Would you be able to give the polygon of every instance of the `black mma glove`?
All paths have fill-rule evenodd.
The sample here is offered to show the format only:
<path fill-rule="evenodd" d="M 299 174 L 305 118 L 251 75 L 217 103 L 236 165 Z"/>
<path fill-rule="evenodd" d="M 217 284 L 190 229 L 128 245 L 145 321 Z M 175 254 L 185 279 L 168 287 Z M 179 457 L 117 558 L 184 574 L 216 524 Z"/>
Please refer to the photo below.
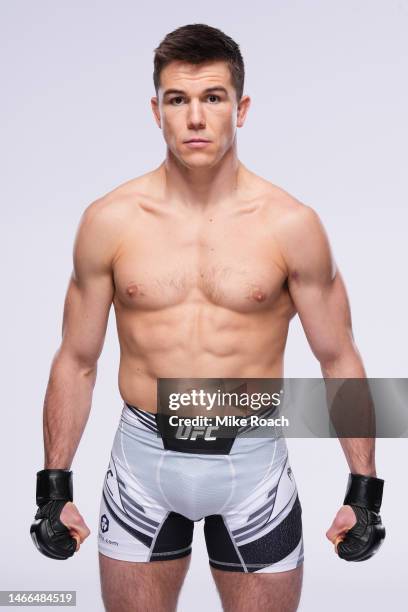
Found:
<path fill-rule="evenodd" d="M 36 502 L 39 507 L 30 529 L 30 533 L 34 543 L 42 554 L 53 559 L 65 560 L 72 556 L 76 549 L 76 540 L 70 536 L 68 528 L 60 520 L 60 515 L 63 508 L 68 501 L 73 501 L 72 471 L 60 469 L 45 469 L 37 473 Z"/>
<path fill-rule="evenodd" d="M 374 477 L 355 474 L 349 474 L 345 498 L 343 504 L 351 506 L 357 518 L 357 522 L 346 534 L 344 538 L 337 546 L 337 551 L 340 558 L 349 561 L 363 561 L 368 559 L 376 553 L 385 538 L 385 530 L 379 513 L 382 501 L 384 480 Z"/>

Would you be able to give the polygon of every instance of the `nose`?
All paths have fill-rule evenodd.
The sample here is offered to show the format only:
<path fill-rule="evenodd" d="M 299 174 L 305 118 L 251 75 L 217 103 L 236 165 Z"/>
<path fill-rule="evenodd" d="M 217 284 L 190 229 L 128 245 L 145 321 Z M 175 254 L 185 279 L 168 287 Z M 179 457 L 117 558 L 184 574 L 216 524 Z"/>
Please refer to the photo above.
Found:
<path fill-rule="evenodd" d="M 195 130 L 200 129 L 204 129 L 206 126 L 205 120 L 204 111 L 201 104 L 199 100 L 191 100 L 188 110 L 187 123 L 187 128 Z"/>

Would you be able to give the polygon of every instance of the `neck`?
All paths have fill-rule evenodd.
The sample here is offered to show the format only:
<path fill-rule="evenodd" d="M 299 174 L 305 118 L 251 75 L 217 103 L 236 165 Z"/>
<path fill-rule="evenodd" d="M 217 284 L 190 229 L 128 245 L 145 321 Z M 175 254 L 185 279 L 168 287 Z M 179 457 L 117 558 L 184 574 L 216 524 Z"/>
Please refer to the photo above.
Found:
<path fill-rule="evenodd" d="M 198 168 L 189 168 L 185 166 L 168 150 L 165 161 L 160 165 L 159 170 L 164 180 L 166 200 L 175 200 L 189 207 L 195 207 L 208 208 L 222 201 L 230 199 L 237 192 L 239 180 L 246 170 L 237 157 L 235 144 L 214 167 Z"/>

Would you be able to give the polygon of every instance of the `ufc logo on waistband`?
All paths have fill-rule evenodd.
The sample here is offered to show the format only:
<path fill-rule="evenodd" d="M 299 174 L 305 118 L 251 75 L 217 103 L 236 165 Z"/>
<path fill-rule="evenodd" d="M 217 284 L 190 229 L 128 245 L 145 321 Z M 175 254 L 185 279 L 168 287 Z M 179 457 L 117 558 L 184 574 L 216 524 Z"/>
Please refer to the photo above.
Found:
<path fill-rule="evenodd" d="M 220 427 L 212 426 L 191 426 L 179 425 L 177 429 L 175 437 L 178 439 L 191 440 L 195 440 L 198 438 L 202 438 L 207 441 L 214 441 L 218 438 L 212 435 L 213 430 L 218 430 Z"/>

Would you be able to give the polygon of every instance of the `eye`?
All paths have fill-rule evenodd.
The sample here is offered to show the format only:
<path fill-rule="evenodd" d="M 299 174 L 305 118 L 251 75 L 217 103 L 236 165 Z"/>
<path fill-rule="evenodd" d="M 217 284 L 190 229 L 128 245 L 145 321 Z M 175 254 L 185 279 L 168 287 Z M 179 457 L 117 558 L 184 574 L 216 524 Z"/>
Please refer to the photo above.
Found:
<path fill-rule="evenodd" d="M 220 101 L 220 97 L 217 95 L 213 94 L 209 94 L 207 97 L 208 100 L 212 103 L 216 103 Z"/>
<path fill-rule="evenodd" d="M 184 99 L 182 96 L 176 96 L 170 100 L 171 104 L 177 106 L 181 105 Z"/>

